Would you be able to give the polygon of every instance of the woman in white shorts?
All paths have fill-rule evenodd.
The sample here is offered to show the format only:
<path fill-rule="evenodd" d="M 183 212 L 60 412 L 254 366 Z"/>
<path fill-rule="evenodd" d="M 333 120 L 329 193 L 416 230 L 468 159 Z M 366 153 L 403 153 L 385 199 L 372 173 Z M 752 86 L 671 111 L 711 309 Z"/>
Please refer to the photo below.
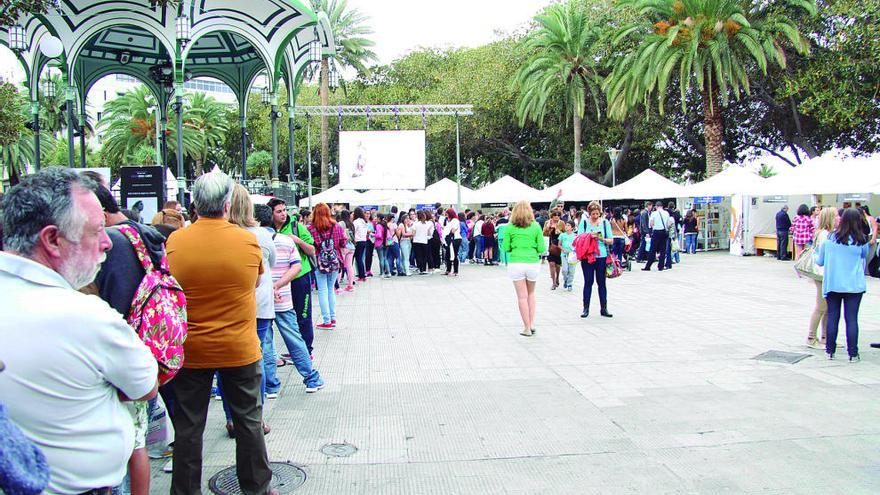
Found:
<path fill-rule="evenodd" d="M 508 274 L 514 285 L 516 292 L 518 305 L 524 327 L 520 334 L 524 336 L 533 336 L 536 332 L 535 323 L 536 304 L 534 292 L 540 269 L 540 255 L 546 248 L 541 228 L 535 220 L 533 212 L 529 202 L 521 201 L 514 208 L 503 239 L 502 250 L 507 253 L 508 265 Z"/>

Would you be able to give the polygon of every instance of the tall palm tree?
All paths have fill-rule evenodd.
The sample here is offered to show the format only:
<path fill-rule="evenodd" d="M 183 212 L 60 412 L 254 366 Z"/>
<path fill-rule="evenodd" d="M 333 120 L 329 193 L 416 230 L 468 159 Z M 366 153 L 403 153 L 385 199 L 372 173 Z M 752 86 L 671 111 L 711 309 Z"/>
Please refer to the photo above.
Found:
<path fill-rule="evenodd" d="M 702 101 L 706 155 L 706 176 L 720 172 L 723 161 L 723 132 L 722 109 L 731 92 L 738 98 L 750 92 L 749 66 L 753 63 L 766 76 L 768 64 L 773 63 L 782 68 L 786 67 L 785 43 L 803 55 L 809 52 L 809 43 L 783 8 L 783 2 L 768 2 L 756 0 L 620 0 L 618 5 L 634 7 L 641 15 L 638 22 L 622 28 L 614 42 L 635 41 L 633 48 L 617 65 L 605 84 L 611 115 L 620 119 L 632 106 L 647 104 L 656 94 L 660 115 L 663 111 L 668 83 L 678 77 L 683 111 L 686 111 L 688 89 L 695 83 Z M 815 15 L 817 11 L 815 0 L 785 0 L 787 4 Z"/>
<path fill-rule="evenodd" d="M 581 153 L 582 121 L 585 114 L 588 93 L 593 101 L 598 116 L 601 79 L 597 72 L 598 58 L 594 52 L 602 33 L 600 27 L 596 24 L 582 1 L 569 0 L 565 3 L 551 5 L 542 14 L 535 17 L 539 27 L 525 39 L 524 48 L 535 53 L 520 69 L 515 76 L 515 83 L 519 88 L 516 110 L 520 126 L 524 126 L 527 120 L 531 120 L 542 126 L 548 110 L 554 106 L 549 103 L 556 98 L 561 98 L 567 119 L 572 119 L 574 130 L 574 172 L 579 173 L 581 169 Z"/>
<path fill-rule="evenodd" d="M 158 110 L 155 98 L 147 87 L 140 85 L 104 105 L 104 113 L 99 125 L 104 131 L 103 143 L 104 153 L 111 161 L 123 163 L 132 160 L 137 150 L 143 146 L 155 146 L 156 138 L 156 114 Z M 187 156 L 195 157 L 199 148 L 199 137 L 189 121 L 189 113 L 185 107 L 184 112 L 185 119 L 183 136 L 184 152 Z M 176 124 L 168 122 L 169 135 L 167 140 L 169 152 L 177 153 Z"/>
<path fill-rule="evenodd" d="M 367 38 L 374 31 L 366 25 L 369 18 L 356 9 L 348 9 L 347 0 L 311 0 L 311 5 L 316 12 L 324 12 L 328 17 L 336 44 L 342 48 L 335 58 L 340 68 L 351 67 L 361 73 L 367 72 L 366 63 L 378 60 L 378 56 L 370 49 L 376 44 Z M 329 188 L 329 116 L 321 116 L 321 187 L 323 191 Z M 321 61 L 320 74 L 320 90 L 321 104 L 325 106 L 329 104 L 329 82 L 330 62 L 328 57 L 324 56 Z"/>
<path fill-rule="evenodd" d="M 208 159 L 214 149 L 221 144 L 227 131 L 226 107 L 218 102 L 214 98 L 203 93 L 192 93 L 186 115 L 188 120 L 187 125 L 195 131 L 195 139 L 199 144 L 192 157 L 195 163 L 195 175 L 200 176 L 203 172 L 203 165 Z"/>

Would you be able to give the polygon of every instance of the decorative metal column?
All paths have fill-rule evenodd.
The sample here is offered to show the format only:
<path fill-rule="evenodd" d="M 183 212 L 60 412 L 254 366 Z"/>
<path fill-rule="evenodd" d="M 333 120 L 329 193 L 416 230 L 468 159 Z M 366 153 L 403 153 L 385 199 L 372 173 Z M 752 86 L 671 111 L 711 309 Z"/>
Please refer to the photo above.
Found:
<path fill-rule="evenodd" d="M 313 189 L 312 184 L 312 161 L 310 143 L 310 120 L 311 116 L 308 114 L 306 114 L 307 126 L 307 155 L 308 177 L 308 194 L 309 202 L 308 202 L 310 211 L 313 207 L 312 200 L 312 193 Z"/>
<path fill-rule="evenodd" d="M 176 138 L 177 142 L 177 170 L 178 192 L 178 201 L 181 205 L 185 205 L 185 191 L 186 181 L 184 173 L 183 128 L 183 84 L 180 83 L 175 86 L 175 104 L 174 108 L 177 118 L 177 134 Z"/>
<path fill-rule="evenodd" d="M 294 151 L 295 141 L 294 139 L 295 135 L 294 108 L 292 105 L 288 105 L 288 121 L 289 143 L 289 170 L 290 168 L 289 179 L 290 183 L 294 184 L 294 197 L 296 194 L 295 186 L 296 182 L 295 175 Z"/>
<path fill-rule="evenodd" d="M 247 156 L 248 144 L 247 121 L 246 115 L 243 113 L 240 118 L 241 140 L 242 145 L 241 152 L 241 172 L 242 180 L 247 180 Z"/>
<path fill-rule="evenodd" d="M 278 135 L 277 122 L 279 114 L 277 96 L 273 91 L 270 98 L 271 104 L 271 122 L 272 144 L 272 186 L 273 190 L 279 188 L 280 186 L 278 174 Z"/>
<path fill-rule="evenodd" d="M 86 133 L 85 124 L 86 126 L 87 116 L 83 112 L 80 116 L 79 124 L 80 142 L 81 149 L 80 150 L 80 164 L 83 168 L 87 167 L 87 160 Z"/>
<path fill-rule="evenodd" d="M 66 89 L 67 121 L 68 159 L 68 167 L 75 168 L 74 130 L 75 122 L 74 121 L 75 117 L 74 108 L 75 88 L 69 85 Z"/>
<path fill-rule="evenodd" d="M 31 104 L 31 109 L 33 117 L 34 147 L 35 168 L 38 172 L 41 167 L 41 144 L 39 110 L 39 102 L 34 100 Z"/>

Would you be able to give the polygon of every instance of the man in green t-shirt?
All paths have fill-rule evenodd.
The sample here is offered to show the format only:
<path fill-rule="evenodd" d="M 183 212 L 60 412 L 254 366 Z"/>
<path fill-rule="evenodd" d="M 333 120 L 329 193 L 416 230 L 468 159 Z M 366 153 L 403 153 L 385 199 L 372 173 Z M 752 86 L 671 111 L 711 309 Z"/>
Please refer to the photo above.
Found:
<path fill-rule="evenodd" d="M 311 280 L 312 262 L 316 251 L 313 238 L 306 225 L 296 221 L 287 213 L 285 202 L 278 198 L 273 198 L 267 204 L 273 211 L 273 224 L 276 232 L 280 234 L 289 235 L 296 245 L 301 258 L 301 264 L 302 268 L 299 274 L 291 283 L 291 287 L 294 309 L 297 315 L 297 321 L 301 335 L 306 343 L 309 353 L 312 354 L 313 330 L 311 297 Z"/>

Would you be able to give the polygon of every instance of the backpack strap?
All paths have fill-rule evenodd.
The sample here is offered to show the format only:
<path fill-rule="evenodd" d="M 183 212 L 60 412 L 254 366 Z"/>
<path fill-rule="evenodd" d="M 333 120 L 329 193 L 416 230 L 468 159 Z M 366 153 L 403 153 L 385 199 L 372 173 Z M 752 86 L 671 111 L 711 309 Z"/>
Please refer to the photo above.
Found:
<path fill-rule="evenodd" d="M 122 233 L 128 239 L 134 250 L 140 262 L 146 273 L 153 271 L 155 269 L 149 255 L 138 231 L 132 226 L 123 224 L 122 225 L 113 226 Z"/>

